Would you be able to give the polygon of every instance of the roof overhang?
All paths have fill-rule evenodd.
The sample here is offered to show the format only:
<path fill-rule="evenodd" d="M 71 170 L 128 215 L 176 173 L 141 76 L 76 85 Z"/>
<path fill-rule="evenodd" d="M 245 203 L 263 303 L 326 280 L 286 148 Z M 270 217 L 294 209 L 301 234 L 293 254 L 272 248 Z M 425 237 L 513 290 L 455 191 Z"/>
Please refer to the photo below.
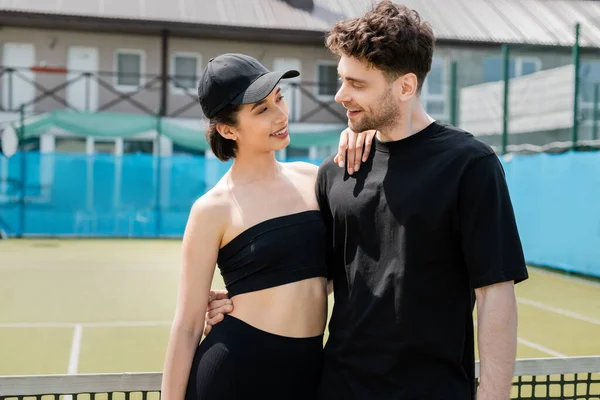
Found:
<path fill-rule="evenodd" d="M 227 40 L 239 40 L 261 42 L 293 44 L 322 45 L 324 41 L 324 32 L 315 31 L 232 26 L 213 24 L 204 24 L 169 21 L 144 20 L 57 14 L 37 13 L 6 11 L 0 11 L 0 25 L 27 28 L 83 31 L 130 34 L 152 35 L 153 36 L 160 35 L 165 31 L 169 32 L 169 36 Z"/>
<path fill-rule="evenodd" d="M 257 42 L 324 46 L 325 32 L 313 30 L 298 30 L 275 28 L 233 26 L 218 24 L 188 23 L 187 22 L 131 19 L 61 14 L 55 14 L 2 10 L 0 14 L 0 26 L 8 26 L 24 28 L 83 31 L 101 33 L 134 34 L 158 36 L 167 31 L 170 37 L 178 37 Z M 485 41 L 451 38 L 437 38 L 436 45 L 487 49 L 492 48 L 499 48 L 504 43 Z M 553 44 L 539 44 L 507 43 L 513 48 L 531 48 L 562 51 L 572 48 L 569 46 L 560 46 Z M 582 53 L 600 53 L 600 48 L 581 47 Z"/>

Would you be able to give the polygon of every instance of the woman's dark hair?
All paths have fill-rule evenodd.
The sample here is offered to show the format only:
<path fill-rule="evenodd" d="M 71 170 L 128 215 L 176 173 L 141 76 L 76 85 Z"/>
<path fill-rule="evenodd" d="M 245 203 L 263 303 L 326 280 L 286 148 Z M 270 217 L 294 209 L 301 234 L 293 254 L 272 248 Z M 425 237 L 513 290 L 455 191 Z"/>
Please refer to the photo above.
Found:
<path fill-rule="evenodd" d="M 238 113 L 241 109 L 241 105 L 230 105 L 227 106 L 216 115 L 210 119 L 208 128 L 206 132 L 206 138 L 210 146 L 212 151 L 219 160 L 223 161 L 227 161 L 235 156 L 237 148 L 237 144 L 234 140 L 226 139 L 218 132 L 217 127 L 219 123 L 237 127 L 238 121 Z"/>

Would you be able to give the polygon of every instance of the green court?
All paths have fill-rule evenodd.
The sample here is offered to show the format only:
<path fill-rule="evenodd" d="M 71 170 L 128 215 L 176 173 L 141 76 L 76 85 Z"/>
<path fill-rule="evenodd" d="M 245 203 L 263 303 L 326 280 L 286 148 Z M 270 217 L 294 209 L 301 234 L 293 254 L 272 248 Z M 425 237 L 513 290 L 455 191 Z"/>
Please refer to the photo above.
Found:
<path fill-rule="evenodd" d="M 0 375 L 64 374 L 122 372 L 156 372 L 161 370 L 177 293 L 180 263 L 180 242 L 176 240 L 152 240 L 13 239 L 0 242 L 0 365 Z M 531 267 L 529 280 L 517 286 L 519 311 L 518 358 L 600 355 L 600 285 L 597 281 L 571 277 Z M 223 288 L 222 280 L 217 275 L 213 287 Z"/>

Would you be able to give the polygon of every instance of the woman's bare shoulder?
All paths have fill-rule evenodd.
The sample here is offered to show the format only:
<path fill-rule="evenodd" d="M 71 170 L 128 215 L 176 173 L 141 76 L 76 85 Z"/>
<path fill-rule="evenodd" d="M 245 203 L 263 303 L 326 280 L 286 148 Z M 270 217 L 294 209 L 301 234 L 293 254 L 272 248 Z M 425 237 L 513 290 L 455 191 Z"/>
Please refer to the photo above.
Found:
<path fill-rule="evenodd" d="M 284 163 L 286 168 L 287 168 L 294 173 L 302 175 L 312 179 L 316 181 L 318 170 L 318 166 L 314 164 L 307 162 L 287 162 L 289 163 Z"/>
<path fill-rule="evenodd" d="M 215 186 L 211 188 L 199 197 L 192 205 L 190 214 L 190 218 L 199 218 L 205 223 L 209 223 L 213 226 L 219 226 L 224 227 L 226 222 L 230 218 L 231 203 L 229 194 L 226 185 L 220 180 Z"/>

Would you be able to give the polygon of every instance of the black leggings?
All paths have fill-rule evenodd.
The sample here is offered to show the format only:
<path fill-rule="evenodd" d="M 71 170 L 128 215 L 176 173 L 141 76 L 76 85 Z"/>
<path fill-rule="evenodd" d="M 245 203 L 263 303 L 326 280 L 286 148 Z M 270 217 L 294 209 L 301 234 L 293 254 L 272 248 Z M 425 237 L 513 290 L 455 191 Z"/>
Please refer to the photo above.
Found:
<path fill-rule="evenodd" d="M 323 344 L 323 335 L 307 338 L 294 338 L 275 335 L 256 328 L 234 317 L 226 315 L 223 321 L 214 326 L 210 334 L 202 341 L 195 354 L 192 365 L 185 400 L 273 399 L 300 400 L 310 400 L 315 399 L 321 371 Z"/>

